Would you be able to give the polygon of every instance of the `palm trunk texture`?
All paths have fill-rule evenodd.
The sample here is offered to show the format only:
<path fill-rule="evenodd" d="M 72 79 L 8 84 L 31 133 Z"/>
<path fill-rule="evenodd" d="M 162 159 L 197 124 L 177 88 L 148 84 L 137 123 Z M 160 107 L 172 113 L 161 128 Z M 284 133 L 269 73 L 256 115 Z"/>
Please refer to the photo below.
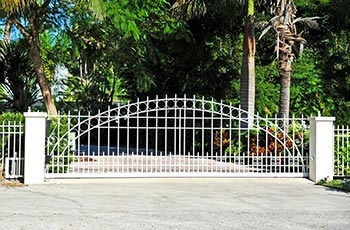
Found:
<path fill-rule="evenodd" d="M 10 42 L 10 38 L 12 23 L 12 19 L 11 21 L 10 17 L 7 17 L 6 22 L 4 33 L 3 41 L 6 45 L 7 44 Z"/>
<path fill-rule="evenodd" d="M 243 50 L 242 65 L 241 76 L 240 95 L 241 109 L 248 112 L 247 114 L 243 114 L 243 118 L 248 118 L 246 122 L 242 123 L 242 127 L 250 127 L 252 124 L 255 105 L 255 36 L 253 16 L 249 15 L 246 21 L 244 31 Z"/>
<path fill-rule="evenodd" d="M 28 40 L 30 48 L 30 55 L 33 62 L 34 67 L 36 74 L 37 80 L 40 87 L 44 102 L 47 111 L 49 115 L 57 115 L 57 110 L 51 93 L 50 86 L 50 85 L 46 77 L 46 76 L 42 62 L 40 47 L 39 35 L 37 30 L 36 27 L 34 20 L 29 20 L 31 28 L 32 36 L 30 36 Z"/>

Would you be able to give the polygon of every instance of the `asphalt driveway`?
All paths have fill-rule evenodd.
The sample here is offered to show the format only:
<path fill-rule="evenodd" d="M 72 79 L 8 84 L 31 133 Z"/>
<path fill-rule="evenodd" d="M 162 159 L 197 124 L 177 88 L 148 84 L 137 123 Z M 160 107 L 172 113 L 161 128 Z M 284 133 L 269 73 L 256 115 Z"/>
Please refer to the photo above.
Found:
<path fill-rule="evenodd" d="M 56 180 L 53 184 L 38 185 L 16 188 L 8 188 L 0 187 L 0 229 L 139 229 L 197 229 L 299 229 L 350 229 L 350 194 L 315 185 L 307 179 L 216 179 L 121 179 L 88 181 L 84 180 L 67 181 L 63 184 Z"/>

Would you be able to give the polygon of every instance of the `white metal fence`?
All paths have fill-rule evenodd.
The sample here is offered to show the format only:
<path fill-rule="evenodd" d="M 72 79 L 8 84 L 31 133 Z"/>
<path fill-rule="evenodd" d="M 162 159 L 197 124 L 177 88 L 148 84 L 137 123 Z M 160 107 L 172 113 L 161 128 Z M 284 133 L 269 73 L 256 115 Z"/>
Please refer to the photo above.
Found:
<path fill-rule="evenodd" d="M 22 123 L 10 122 L 3 122 L 0 126 L 0 144 L 1 166 L 1 172 L 5 172 L 4 173 L 5 178 L 10 179 L 16 179 L 23 178 L 24 166 L 24 156 L 23 152 L 24 148 L 23 145 L 24 141 L 23 134 L 24 127 Z"/>
<path fill-rule="evenodd" d="M 335 134 L 334 163 L 334 175 L 343 177 L 344 176 L 350 176 L 350 127 L 348 126 L 338 126 L 334 128 Z"/>
<path fill-rule="evenodd" d="M 46 178 L 79 177 L 138 177 L 153 176 L 157 177 L 186 176 L 252 176 L 256 177 L 263 176 L 304 177 L 308 175 L 308 130 L 305 118 L 293 118 L 287 121 L 289 128 L 287 132 L 278 127 L 282 120 L 277 118 L 270 119 L 257 116 L 250 123 L 251 128 L 242 128 L 247 126 L 246 112 L 226 104 L 212 100 L 192 98 L 169 98 L 131 102 L 94 115 L 71 114 L 49 117 L 52 123 L 47 145 Z"/>

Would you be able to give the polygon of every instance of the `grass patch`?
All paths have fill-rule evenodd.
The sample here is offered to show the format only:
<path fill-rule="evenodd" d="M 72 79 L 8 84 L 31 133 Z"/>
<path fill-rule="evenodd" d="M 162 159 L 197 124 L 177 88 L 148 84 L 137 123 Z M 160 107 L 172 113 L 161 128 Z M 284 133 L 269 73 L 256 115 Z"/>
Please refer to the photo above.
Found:
<path fill-rule="evenodd" d="M 338 179 L 327 182 L 323 181 L 323 180 L 317 183 L 319 185 L 320 185 L 336 189 L 348 192 L 350 192 L 350 189 L 349 180 L 345 180 Z"/>

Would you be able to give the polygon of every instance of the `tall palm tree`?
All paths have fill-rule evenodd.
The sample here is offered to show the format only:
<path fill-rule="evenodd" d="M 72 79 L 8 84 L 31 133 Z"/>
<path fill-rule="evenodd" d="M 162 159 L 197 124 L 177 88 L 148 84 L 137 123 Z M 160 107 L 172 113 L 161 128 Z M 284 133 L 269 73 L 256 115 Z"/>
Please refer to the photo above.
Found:
<path fill-rule="evenodd" d="M 39 28 L 44 18 L 45 14 L 49 7 L 51 0 L 46 0 L 42 2 L 34 0 L 0 0 L 0 8 L 6 13 L 8 18 L 10 18 L 13 23 L 19 30 L 27 41 L 29 45 L 29 51 L 33 64 L 36 75 L 41 91 L 47 112 L 51 115 L 57 115 L 57 110 L 53 98 L 51 94 L 50 85 L 45 73 L 42 59 L 41 55 L 39 35 Z M 29 29 L 24 26 L 19 18 L 20 13 L 25 16 L 29 24 Z"/>
<path fill-rule="evenodd" d="M 276 34 L 276 47 L 275 49 L 277 53 L 278 67 L 280 78 L 280 101 L 279 116 L 283 118 L 289 118 L 290 94 L 290 87 L 292 68 L 292 64 L 295 58 L 295 55 L 293 49 L 296 45 L 299 45 L 300 54 L 302 54 L 305 43 L 306 45 L 306 40 L 301 37 L 301 33 L 298 33 L 296 29 L 296 23 L 303 23 L 310 27 L 317 27 L 316 17 L 306 18 L 296 18 L 296 14 L 297 10 L 294 4 L 293 0 L 276 0 L 272 6 L 271 12 L 272 12 L 274 16 L 266 25 L 259 39 L 266 34 L 267 30 L 273 29 Z"/>
<path fill-rule="evenodd" d="M 255 105 L 255 57 L 256 45 L 255 40 L 254 17 L 254 0 L 247 0 L 246 2 L 247 16 L 244 28 L 243 52 L 242 61 L 242 65 L 240 85 L 240 97 L 241 109 L 248 112 L 246 114 L 242 114 L 243 118 L 247 118 L 247 122 L 242 122 L 242 127 L 250 127 L 252 123 Z"/>
<path fill-rule="evenodd" d="M 256 48 L 254 22 L 254 0 L 236 0 L 237 3 L 245 3 L 246 5 L 247 15 L 244 28 L 243 50 L 242 63 L 240 85 L 240 101 L 242 110 L 247 111 L 241 115 L 246 121 L 241 123 L 242 127 L 246 128 L 252 126 L 255 104 L 255 54 Z M 172 8 L 181 14 L 186 17 L 198 16 L 205 14 L 207 9 L 204 0 L 177 0 Z"/>

